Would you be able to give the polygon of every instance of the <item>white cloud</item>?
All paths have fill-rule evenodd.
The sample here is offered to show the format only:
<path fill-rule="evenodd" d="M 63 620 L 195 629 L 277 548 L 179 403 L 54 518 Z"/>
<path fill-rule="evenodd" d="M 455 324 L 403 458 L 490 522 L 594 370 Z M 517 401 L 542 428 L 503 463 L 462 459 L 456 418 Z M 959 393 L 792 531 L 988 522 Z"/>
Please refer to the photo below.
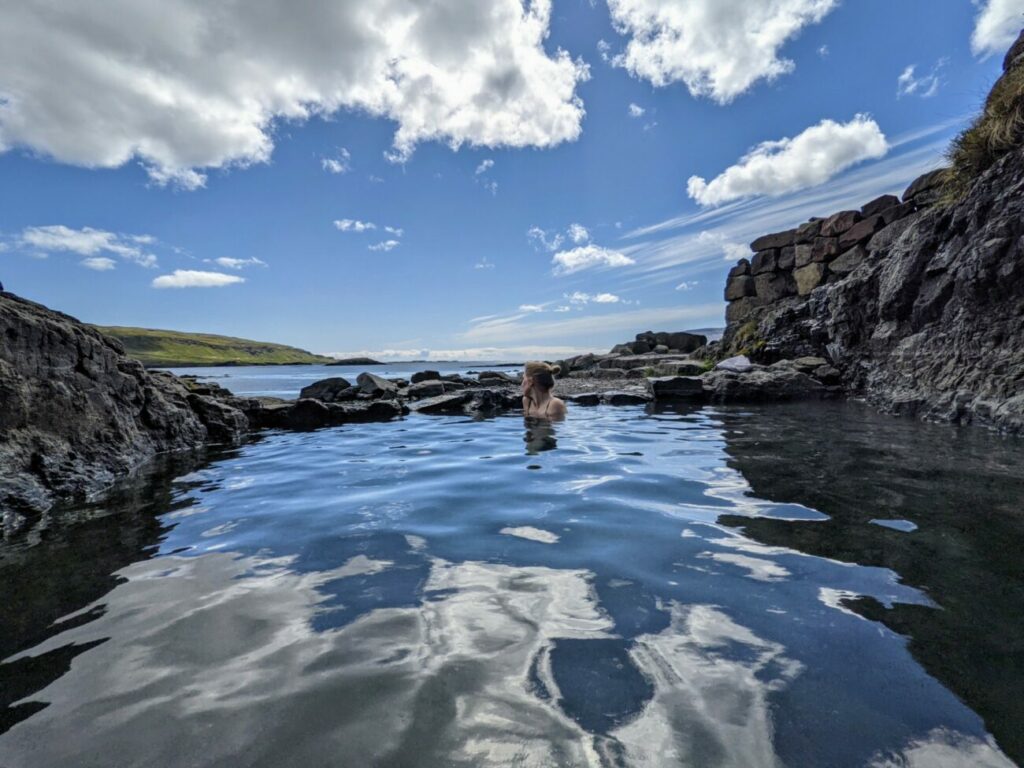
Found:
<path fill-rule="evenodd" d="M 162 288 L 220 287 L 245 282 L 245 279 L 240 276 L 214 272 L 191 270 L 174 270 L 172 274 L 159 276 L 152 281 L 152 288 Z"/>
<path fill-rule="evenodd" d="M 770 81 L 793 70 L 795 66 L 791 60 L 778 57 L 781 47 L 807 25 L 818 23 L 838 4 L 838 0 L 674 0 L 608 0 L 612 22 L 619 33 L 630 37 L 626 50 L 612 59 L 613 63 L 628 70 L 633 76 L 648 80 L 657 87 L 683 81 L 693 96 L 707 96 L 721 104 L 728 103 L 762 79 Z"/>
<path fill-rule="evenodd" d="M 929 73 L 920 77 L 916 76 L 916 65 L 908 65 L 897 79 L 897 97 L 915 95 L 921 98 L 929 98 L 936 94 L 941 84 L 939 72 L 944 65 L 946 60 L 942 58 Z"/>
<path fill-rule="evenodd" d="M 818 55 L 822 58 L 826 58 L 830 55 L 830 50 L 827 44 L 822 44 L 817 50 Z"/>
<path fill-rule="evenodd" d="M 105 271 L 114 270 L 116 262 L 112 259 L 108 257 L 91 257 L 81 260 L 81 265 L 87 268 L 98 271 Z"/>
<path fill-rule="evenodd" d="M 487 257 L 482 257 L 478 262 L 474 264 L 474 269 L 493 269 L 495 266 L 495 264 L 487 259 Z"/>
<path fill-rule="evenodd" d="M 1002 55 L 1016 39 L 1024 24 L 1024 0 L 973 0 L 981 8 L 975 20 L 975 26 L 971 38 L 972 51 L 978 56 Z"/>
<path fill-rule="evenodd" d="M 541 312 L 544 310 L 544 305 L 538 305 L 524 304 L 519 306 L 519 311 L 522 312 L 532 313 Z"/>
<path fill-rule="evenodd" d="M 680 291 L 690 291 L 699 284 L 699 281 L 684 281 L 675 286 L 675 290 Z"/>
<path fill-rule="evenodd" d="M 399 238 L 403 236 L 404 230 L 400 228 L 389 226 L 384 226 L 384 231 L 395 236 Z"/>
<path fill-rule="evenodd" d="M 145 267 L 155 267 L 157 263 L 156 256 L 141 250 L 137 244 L 153 243 L 155 239 L 147 235 L 121 235 L 107 231 L 86 227 L 76 230 L 60 224 L 25 228 L 21 234 L 18 242 L 23 246 L 33 248 L 45 253 L 54 252 L 68 252 L 83 256 L 92 257 L 106 252 Z"/>
<path fill-rule="evenodd" d="M 574 346 L 534 346 L 486 346 L 438 349 L 400 348 L 367 349 L 350 351 L 325 353 L 329 356 L 338 358 L 367 357 L 384 361 L 406 360 L 469 361 L 523 361 L 531 359 L 556 360 L 582 353 L 602 353 L 607 351 L 608 345 L 596 347 Z"/>
<path fill-rule="evenodd" d="M 584 270 L 597 267 L 620 267 L 633 264 L 634 260 L 618 251 L 591 244 L 564 251 L 560 251 L 553 256 L 554 274 L 559 275 L 568 275 Z"/>
<path fill-rule="evenodd" d="M 498 182 L 490 180 L 483 183 L 484 188 L 489 191 L 492 195 L 496 195 L 498 188 Z"/>
<path fill-rule="evenodd" d="M 698 176 L 690 177 L 687 187 L 688 195 L 703 206 L 716 205 L 734 200 L 762 195 L 777 196 L 821 184 L 843 170 L 863 160 L 880 158 L 887 153 L 889 146 L 877 123 L 862 113 L 843 125 L 828 119 L 806 129 L 795 137 L 761 143 L 734 165 L 709 182 Z"/>
<path fill-rule="evenodd" d="M 351 156 L 349 152 L 346 148 L 339 148 L 338 152 L 336 157 L 326 157 L 322 158 L 321 163 L 324 170 L 333 174 L 343 174 L 351 171 Z"/>
<path fill-rule="evenodd" d="M 494 166 L 494 161 L 491 159 L 485 159 L 477 166 L 475 170 L 475 174 L 478 175 L 482 174 L 486 172 Z"/>
<path fill-rule="evenodd" d="M 568 300 L 571 304 L 584 305 L 592 302 L 601 304 L 628 303 L 615 294 L 609 293 L 590 294 L 580 291 L 576 291 L 571 293 L 563 294 L 564 298 Z"/>
<path fill-rule="evenodd" d="M 610 62 L 610 56 L 609 54 L 611 47 L 609 43 L 603 39 L 599 39 L 596 46 L 600 56 L 604 62 Z"/>
<path fill-rule="evenodd" d="M 528 239 L 533 243 L 535 248 L 551 251 L 556 251 L 564 241 L 564 236 L 556 232 L 549 236 L 546 230 L 533 226 L 527 232 Z"/>
<path fill-rule="evenodd" d="M 222 267 L 233 269 L 242 269 L 249 266 L 266 266 L 266 262 L 254 257 L 243 259 L 228 257 L 221 257 L 213 260 L 213 262 Z"/>
<path fill-rule="evenodd" d="M 267 162 L 273 150 L 275 122 L 330 115 L 351 108 L 396 122 L 391 157 L 404 161 L 423 140 L 487 147 L 549 147 L 578 138 L 584 111 L 575 86 L 589 77 L 587 65 L 562 50 L 545 51 L 552 0 L 495 0 L 485 3 L 398 3 L 388 0 L 336 4 L 234 3 L 225 6 L 196 0 L 124 0 L 55 4 L 41 0 L 29 0 L 6 8 L 0 32 L 0 72 L 4 72 L 0 130 L 0 149 L 25 148 L 67 163 L 88 167 L 117 167 L 138 159 L 154 181 L 194 188 L 205 184 L 205 170 Z"/>
<path fill-rule="evenodd" d="M 390 239 L 368 246 L 368 251 L 387 252 L 392 250 L 400 244 L 398 240 Z"/>
<path fill-rule="evenodd" d="M 371 222 L 349 219 L 334 220 L 335 227 L 341 231 L 346 232 L 355 232 L 359 233 L 376 229 L 376 224 Z"/>
<path fill-rule="evenodd" d="M 631 118 L 638 118 L 644 115 L 646 111 L 644 108 L 634 103 L 630 103 L 628 107 L 628 112 Z"/>
<path fill-rule="evenodd" d="M 589 231 L 583 225 L 576 223 L 571 223 L 568 228 L 567 233 L 572 242 L 577 244 L 581 244 L 590 241 L 590 236 Z"/>

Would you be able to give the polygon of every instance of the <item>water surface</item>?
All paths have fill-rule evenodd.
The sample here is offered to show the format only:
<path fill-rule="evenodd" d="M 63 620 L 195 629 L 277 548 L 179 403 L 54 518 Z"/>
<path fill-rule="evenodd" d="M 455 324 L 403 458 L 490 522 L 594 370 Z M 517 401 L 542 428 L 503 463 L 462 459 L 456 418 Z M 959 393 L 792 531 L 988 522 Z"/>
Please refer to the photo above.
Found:
<path fill-rule="evenodd" d="M 639 408 L 576 408 L 562 425 L 426 416 L 304 433 L 267 433 L 251 443 L 127 487 L 107 504 L 55 514 L 0 550 L 0 575 L 10 597 L 0 605 L 0 765 L 6 766 L 757 766 L 1011 766 L 1024 755 L 1018 724 L 1024 720 L 1024 576 L 1018 562 L 1024 535 L 1023 446 L 979 430 L 958 430 L 878 416 L 855 404 L 652 412 Z M 878 525 L 892 519 L 914 524 L 915 531 Z"/>

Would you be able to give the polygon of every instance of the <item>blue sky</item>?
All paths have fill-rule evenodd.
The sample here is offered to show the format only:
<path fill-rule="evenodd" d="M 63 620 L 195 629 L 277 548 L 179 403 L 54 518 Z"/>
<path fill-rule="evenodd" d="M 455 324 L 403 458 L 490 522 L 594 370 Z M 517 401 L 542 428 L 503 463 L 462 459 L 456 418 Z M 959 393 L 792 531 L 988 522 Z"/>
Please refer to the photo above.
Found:
<path fill-rule="evenodd" d="M 370 0 L 357 6 L 265 2 L 246 13 L 227 1 L 216 16 L 197 0 L 110 2 L 45 12 L 43 0 L 28 0 L 0 30 L 0 277 L 8 289 L 91 322 L 219 333 L 292 344 L 319 352 L 397 357 L 558 357 L 572 350 L 604 349 L 639 332 L 723 325 L 724 274 L 754 236 L 903 189 L 917 174 L 939 165 L 948 140 L 976 113 L 1024 16 L 1024 0 L 856 0 L 611 0 L 559 0 L 419 3 Z"/>

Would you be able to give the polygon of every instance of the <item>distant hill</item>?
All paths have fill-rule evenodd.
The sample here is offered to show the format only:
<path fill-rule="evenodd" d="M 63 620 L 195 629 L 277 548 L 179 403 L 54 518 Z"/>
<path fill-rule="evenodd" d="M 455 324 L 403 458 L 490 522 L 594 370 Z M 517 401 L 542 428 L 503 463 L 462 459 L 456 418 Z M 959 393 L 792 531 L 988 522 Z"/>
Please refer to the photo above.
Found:
<path fill-rule="evenodd" d="M 129 356 L 139 360 L 147 367 L 173 367 L 246 365 L 324 364 L 333 362 L 332 358 L 312 354 L 304 350 L 284 345 L 216 335 L 126 327 L 113 327 L 95 326 L 100 332 L 116 338 L 123 343 Z"/>

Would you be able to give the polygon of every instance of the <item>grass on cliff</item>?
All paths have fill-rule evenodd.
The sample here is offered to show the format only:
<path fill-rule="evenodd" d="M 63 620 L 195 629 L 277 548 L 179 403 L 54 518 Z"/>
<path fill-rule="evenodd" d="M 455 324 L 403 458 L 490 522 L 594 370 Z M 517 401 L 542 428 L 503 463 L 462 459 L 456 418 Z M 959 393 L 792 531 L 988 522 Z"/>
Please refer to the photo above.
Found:
<path fill-rule="evenodd" d="M 98 331 L 121 340 L 129 356 L 139 360 L 147 367 L 179 367 L 225 365 L 310 364 L 331 362 L 330 358 L 315 355 L 301 349 L 278 344 L 214 335 L 125 327 L 97 327 Z"/>
<path fill-rule="evenodd" d="M 961 198 L 975 180 L 1005 154 L 1021 146 L 1024 141 L 1024 66 L 1017 66 L 1010 69 L 995 83 L 987 98 L 981 114 L 971 125 L 954 139 L 948 152 L 951 168 L 946 181 L 946 197 L 952 200 Z"/>

